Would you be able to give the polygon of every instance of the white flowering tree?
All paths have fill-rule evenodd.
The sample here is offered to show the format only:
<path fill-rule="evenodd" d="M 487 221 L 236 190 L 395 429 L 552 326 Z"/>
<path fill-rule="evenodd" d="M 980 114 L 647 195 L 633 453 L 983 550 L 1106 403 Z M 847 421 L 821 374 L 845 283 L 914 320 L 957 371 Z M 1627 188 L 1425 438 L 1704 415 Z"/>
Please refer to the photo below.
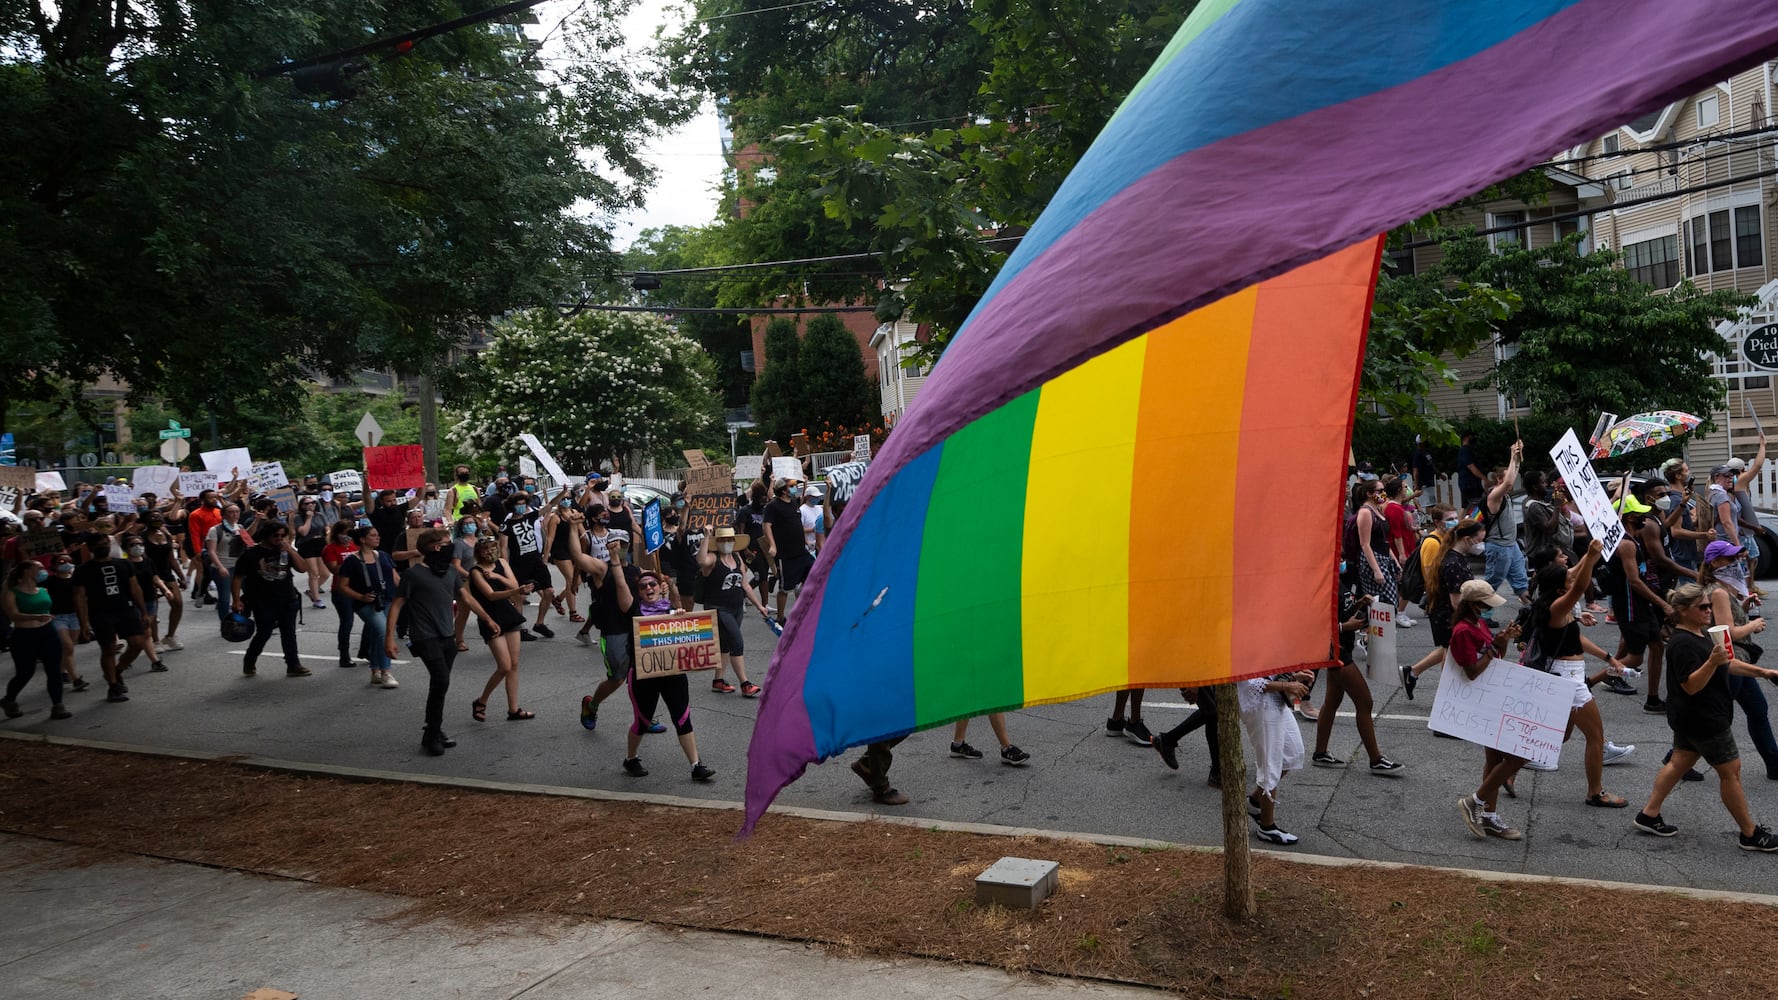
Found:
<path fill-rule="evenodd" d="M 593 469 L 603 460 L 616 457 L 627 470 L 644 458 L 677 456 L 680 449 L 725 445 L 714 362 L 699 346 L 654 315 L 589 311 L 567 319 L 552 309 L 535 309 L 514 315 L 496 325 L 487 348 L 467 364 L 459 397 L 449 402 L 461 415 L 446 431 L 469 455 L 510 460 L 527 453 L 518 435 L 534 432 L 570 474 Z"/>

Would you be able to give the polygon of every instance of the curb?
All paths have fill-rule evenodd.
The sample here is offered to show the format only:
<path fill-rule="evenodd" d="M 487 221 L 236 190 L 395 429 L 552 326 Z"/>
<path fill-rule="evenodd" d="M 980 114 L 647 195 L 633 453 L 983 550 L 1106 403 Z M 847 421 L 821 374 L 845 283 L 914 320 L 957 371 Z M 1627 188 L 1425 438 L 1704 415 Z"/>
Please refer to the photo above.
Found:
<path fill-rule="evenodd" d="M 251 755 L 125 744 L 33 733 L 0 731 L 0 739 L 236 765 L 295 774 L 328 776 L 355 780 L 429 785 L 452 788 L 686 808 L 742 812 L 744 803 L 736 801 L 421 774 L 282 760 Z M 1353 867 L 1441 872 L 1492 882 L 1543 883 L 1623 891 L 1662 893 L 1702 901 L 1744 903 L 1778 908 L 1778 895 L 1677 886 L 1654 885 L 1562 876 L 1436 866 L 1279 851 L 1255 848 L 1253 853 L 1284 861 L 1329 868 Z M 1132 837 L 871 813 L 774 805 L 768 813 L 809 820 L 852 823 L 874 822 L 966 834 L 1082 841 L 1109 847 L 1218 853 L 1222 848 Z"/>

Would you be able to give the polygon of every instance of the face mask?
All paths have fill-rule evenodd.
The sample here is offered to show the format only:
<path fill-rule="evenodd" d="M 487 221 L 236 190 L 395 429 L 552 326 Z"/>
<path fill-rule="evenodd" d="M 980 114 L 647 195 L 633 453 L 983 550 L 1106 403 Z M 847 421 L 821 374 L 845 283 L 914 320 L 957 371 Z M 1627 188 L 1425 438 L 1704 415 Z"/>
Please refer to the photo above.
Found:
<path fill-rule="evenodd" d="M 469 523 L 462 526 L 461 533 L 467 537 L 472 537 L 476 535 L 479 527 L 474 523 Z"/>
<path fill-rule="evenodd" d="M 789 493 L 792 498 L 800 498 L 803 492 L 801 488 L 794 487 L 790 489 Z"/>
<path fill-rule="evenodd" d="M 560 508 L 565 510 L 572 509 L 573 504 L 571 500 L 563 499 L 559 504 Z"/>
<path fill-rule="evenodd" d="M 424 562 L 435 574 L 442 575 L 451 568 L 451 554 L 448 549 L 441 548 L 424 554 Z"/>
<path fill-rule="evenodd" d="M 734 542 L 723 541 L 717 543 L 717 549 L 720 554 L 731 554 L 734 550 Z"/>
<path fill-rule="evenodd" d="M 147 513 L 149 509 L 145 504 L 137 504 L 135 509 L 139 516 Z"/>
<path fill-rule="evenodd" d="M 668 516 L 665 520 L 665 524 L 669 527 L 677 527 L 681 520 L 676 516 Z"/>
<path fill-rule="evenodd" d="M 1460 523 L 1459 519 L 1448 519 L 1443 522 L 1444 527 L 1447 531 L 1455 529 Z"/>
<path fill-rule="evenodd" d="M 525 488 L 525 492 L 535 494 L 537 491 L 537 487 L 534 485 L 527 485 Z"/>
<path fill-rule="evenodd" d="M 600 527 L 608 527 L 610 522 L 608 517 L 596 519 L 595 524 Z"/>
<path fill-rule="evenodd" d="M 514 514 L 518 516 L 523 516 L 529 513 L 529 507 L 525 504 L 519 504 L 514 506 Z"/>
<path fill-rule="evenodd" d="M 141 557 L 144 553 L 144 548 L 139 545 L 133 545 L 127 548 L 128 554 L 132 557 Z"/>
<path fill-rule="evenodd" d="M 333 493 L 330 491 L 322 491 L 320 494 L 320 499 L 322 503 L 330 503 L 333 499 Z"/>
<path fill-rule="evenodd" d="M 1660 510 L 1664 512 L 1671 511 L 1673 504 L 1673 498 L 1669 495 L 1664 495 L 1654 500 L 1654 505 Z"/>
<path fill-rule="evenodd" d="M 470 478 L 469 472 L 460 472 L 455 475 L 458 482 L 468 482 Z"/>
<path fill-rule="evenodd" d="M 71 575 L 75 568 L 73 562 L 61 562 L 56 564 L 56 573 L 63 575 Z"/>
<path fill-rule="evenodd" d="M 1338 572 L 1342 575 L 1346 574 L 1347 568 L 1346 561 L 1342 559 L 1339 563 L 1339 568 Z"/>
<path fill-rule="evenodd" d="M 809 496 L 804 498 L 806 504 L 812 507 L 820 505 L 820 497 Z"/>
<path fill-rule="evenodd" d="M 48 571 L 41 568 L 37 570 L 35 578 L 38 583 L 41 583 L 47 580 L 50 575 Z"/>
<path fill-rule="evenodd" d="M 370 527 L 371 523 L 369 519 L 365 517 L 360 517 L 356 522 L 357 527 Z"/>

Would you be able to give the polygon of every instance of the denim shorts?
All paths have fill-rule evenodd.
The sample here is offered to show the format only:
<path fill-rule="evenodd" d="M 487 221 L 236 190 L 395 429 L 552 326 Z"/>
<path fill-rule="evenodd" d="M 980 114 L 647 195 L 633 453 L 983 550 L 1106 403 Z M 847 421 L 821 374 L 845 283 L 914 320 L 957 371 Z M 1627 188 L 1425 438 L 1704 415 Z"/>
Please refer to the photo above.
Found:
<path fill-rule="evenodd" d="M 1506 582 L 1514 594 L 1524 593 L 1528 588 L 1527 566 L 1523 553 L 1515 543 L 1486 542 L 1484 546 L 1484 559 L 1485 563 L 1484 580 L 1498 592 L 1501 582 Z"/>
<path fill-rule="evenodd" d="M 77 614 L 70 613 L 68 614 L 58 614 L 54 616 L 53 624 L 57 629 L 75 633 L 80 631 L 79 619 Z"/>

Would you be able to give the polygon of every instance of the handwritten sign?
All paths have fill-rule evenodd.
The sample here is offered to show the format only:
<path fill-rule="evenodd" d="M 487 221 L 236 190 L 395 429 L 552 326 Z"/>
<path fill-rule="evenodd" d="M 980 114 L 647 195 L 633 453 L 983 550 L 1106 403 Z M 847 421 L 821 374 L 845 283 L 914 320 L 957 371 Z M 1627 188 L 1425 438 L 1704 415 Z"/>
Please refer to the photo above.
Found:
<path fill-rule="evenodd" d="M 418 445 L 394 445 L 390 446 L 367 447 L 363 451 L 367 486 L 373 490 L 404 489 L 419 489 L 425 486 L 425 466 L 423 448 Z"/>
<path fill-rule="evenodd" d="M 425 501 L 423 509 L 423 517 L 430 523 L 444 520 L 447 512 L 447 500 L 440 498 Z"/>
<path fill-rule="evenodd" d="M 869 435 L 854 435 L 854 445 L 852 451 L 852 460 L 857 461 L 868 461 L 871 456 L 871 440 Z"/>
<path fill-rule="evenodd" d="M 29 530 L 19 537 L 18 552 L 21 557 L 27 559 L 50 555 L 62 550 L 63 546 L 60 533 L 54 527 L 42 527 Z"/>
<path fill-rule="evenodd" d="M 35 489 L 38 493 L 61 492 L 67 490 L 67 485 L 60 473 L 55 471 L 36 472 L 35 481 Z"/>
<path fill-rule="evenodd" d="M 357 470 L 341 470 L 329 474 L 329 481 L 333 490 L 337 492 L 362 492 L 364 487 L 363 474 Z"/>
<path fill-rule="evenodd" d="M 248 478 L 254 490 L 265 493 L 290 485 L 289 480 L 280 462 L 255 463 L 251 468 Z"/>
<path fill-rule="evenodd" d="M 245 448 L 236 448 L 200 453 L 200 458 L 206 471 L 217 473 L 227 481 L 233 477 L 234 470 L 238 469 L 243 476 L 251 472 L 253 465 L 249 450 Z"/>
<path fill-rule="evenodd" d="M 565 484 L 570 481 L 562 468 L 534 434 L 525 433 L 520 435 L 520 439 L 532 452 L 542 467 L 557 484 Z"/>
<path fill-rule="evenodd" d="M 1588 453 L 1581 444 L 1575 431 L 1571 427 L 1550 453 L 1558 474 L 1568 486 L 1568 492 L 1576 504 L 1593 537 L 1600 540 L 1607 559 L 1611 558 L 1625 534 L 1621 520 L 1614 510 L 1587 457 Z"/>
<path fill-rule="evenodd" d="M 709 465 L 708 459 L 702 451 L 697 449 L 686 449 L 681 451 L 691 468 L 702 468 Z"/>
<path fill-rule="evenodd" d="M 135 493 L 130 486 L 113 484 L 102 486 L 102 494 L 106 501 L 108 509 L 114 512 L 126 512 L 134 510 Z"/>
<path fill-rule="evenodd" d="M 1544 672 L 1496 657 L 1473 682 L 1447 653 L 1428 728 L 1541 764 L 1557 764 L 1578 680 Z"/>
<path fill-rule="evenodd" d="M 1379 664 L 1383 667 L 1382 676 L 1387 678 L 1396 676 L 1398 664 L 1395 609 L 1386 602 L 1371 601 L 1368 610 L 1367 642 L 1368 654 L 1366 669 L 1367 676 L 1377 675 Z"/>
<path fill-rule="evenodd" d="M 849 502 L 868 469 L 868 462 L 856 461 L 828 467 L 824 473 L 828 486 L 828 497 L 831 502 L 842 504 Z"/>
<path fill-rule="evenodd" d="M 793 457 L 773 457 L 772 462 L 772 475 L 774 479 L 783 479 L 789 481 L 800 481 L 804 479 L 804 475 L 801 461 Z"/>
<path fill-rule="evenodd" d="M 132 488 L 136 497 L 151 492 L 159 498 L 169 497 L 180 475 L 176 467 L 167 465 L 158 465 L 136 468 L 132 474 Z"/>
<path fill-rule="evenodd" d="M 763 472 L 765 464 L 764 455 L 758 456 L 742 456 L 737 459 L 734 468 L 734 477 L 743 480 L 756 480 L 760 478 Z"/>
<path fill-rule="evenodd" d="M 806 432 L 799 432 L 792 435 L 791 440 L 793 456 L 800 458 L 810 453 L 810 446 Z"/>
<path fill-rule="evenodd" d="M 280 514 L 286 516 L 294 513 L 297 505 L 297 496 L 294 488 L 286 485 L 269 490 L 266 495 L 274 501 Z"/>
<path fill-rule="evenodd" d="M 726 465 L 713 465 L 703 468 L 689 470 L 687 474 L 686 497 L 686 520 L 691 531 L 732 525 L 736 508 L 736 500 L 731 470 Z"/>
<path fill-rule="evenodd" d="M 31 492 L 36 489 L 38 472 L 34 467 L 26 466 L 9 466 L 0 466 L 0 486 L 6 486 L 25 493 Z"/>
<path fill-rule="evenodd" d="M 534 459 L 527 456 L 521 456 L 519 460 L 519 468 L 521 477 L 536 479 L 540 471 Z"/>
<path fill-rule="evenodd" d="M 219 489 L 221 484 L 221 478 L 218 474 L 210 472 L 185 472 L 178 475 L 177 480 L 180 492 L 185 497 L 196 497 L 205 490 Z"/>
<path fill-rule="evenodd" d="M 637 680 L 716 668 L 720 657 L 716 628 L 716 614 L 714 609 L 677 614 L 636 617 L 635 622 L 635 669 Z"/>

